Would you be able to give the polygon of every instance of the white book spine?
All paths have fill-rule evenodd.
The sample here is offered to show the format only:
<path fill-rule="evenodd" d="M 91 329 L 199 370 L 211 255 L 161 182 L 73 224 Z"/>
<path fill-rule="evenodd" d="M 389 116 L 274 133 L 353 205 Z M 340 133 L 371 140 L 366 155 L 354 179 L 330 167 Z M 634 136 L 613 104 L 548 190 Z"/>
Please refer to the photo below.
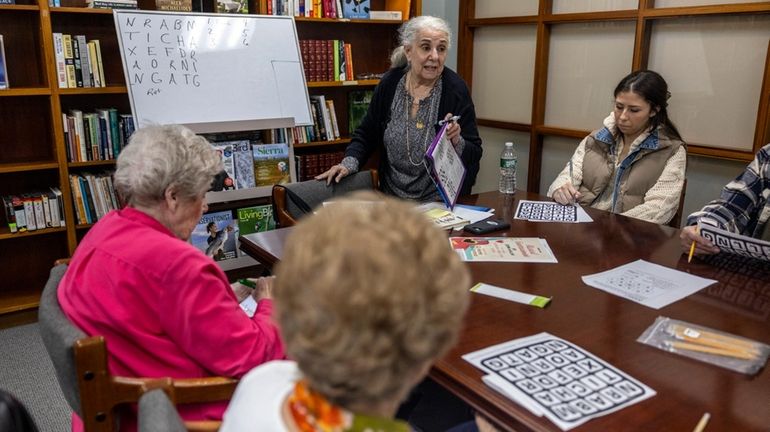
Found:
<path fill-rule="evenodd" d="M 42 204 L 42 210 L 44 217 L 46 227 L 50 227 L 54 226 L 53 221 L 51 215 L 48 197 L 46 193 L 41 193 Z"/>
<path fill-rule="evenodd" d="M 53 37 L 55 53 L 55 57 L 57 70 L 57 76 L 59 88 L 68 88 L 67 77 L 64 53 L 62 33 L 53 33 Z"/>
<path fill-rule="evenodd" d="M 61 227 L 61 216 L 59 213 L 58 201 L 56 195 L 52 192 L 47 193 L 48 201 L 49 211 L 51 215 L 52 227 Z"/>
<path fill-rule="evenodd" d="M 30 231 L 38 229 L 36 222 L 35 217 L 34 205 L 32 199 L 28 197 L 23 198 L 23 202 L 27 224 L 27 229 Z"/>

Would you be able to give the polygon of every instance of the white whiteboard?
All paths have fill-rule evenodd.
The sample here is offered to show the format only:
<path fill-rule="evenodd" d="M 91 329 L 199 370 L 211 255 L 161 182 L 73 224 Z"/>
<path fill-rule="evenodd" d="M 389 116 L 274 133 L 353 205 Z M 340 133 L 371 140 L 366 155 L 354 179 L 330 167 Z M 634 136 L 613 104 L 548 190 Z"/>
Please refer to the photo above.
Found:
<path fill-rule="evenodd" d="M 280 16 L 238 15 L 114 10 L 114 17 L 132 111 L 139 127 L 154 124 L 183 124 L 198 132 L 213 132 L 288 127 L 313 124 L 295 25 L 292 17 Z"/>

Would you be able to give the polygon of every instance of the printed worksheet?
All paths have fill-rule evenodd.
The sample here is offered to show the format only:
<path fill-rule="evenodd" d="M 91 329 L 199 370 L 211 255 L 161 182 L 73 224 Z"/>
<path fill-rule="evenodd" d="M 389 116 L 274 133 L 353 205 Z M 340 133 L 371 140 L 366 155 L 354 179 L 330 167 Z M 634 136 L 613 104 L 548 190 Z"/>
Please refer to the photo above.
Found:
<path fill-rule="evenodd" d="M 638 260 L 631 263 L 623 265 L 607 271 L 581 277 L 583 282 L 588 285 L 618 296 L 625 298 L 655 309 L 659 309 L 694 293 L 718 281 L 715 280 L 703 278 L 656 264 L 650 263 L 643 260 Z"/>
<path fill-rule="evenodd" d="M 583 208 L 578 205 L 564 205 L 551 201 L 536 201 L 520 200 L 514 218 L 519 219 L 538 222 L 563 222 L 570 223 L 593 222 L 593 219 L 587 214 Z"/>
<path fill-rule="evenodd" d="M 542 333 L 510 341 L 464 355 L 462 358 L 488 374 L 482 379 L 488 385 L 526 408 L 537 416 L 545 416 L 563 430 L 569 430 L 590 420 L 619 410 L 654 396 L 656 392 L 644 384 L 578 346 L 548 333 Z"/>

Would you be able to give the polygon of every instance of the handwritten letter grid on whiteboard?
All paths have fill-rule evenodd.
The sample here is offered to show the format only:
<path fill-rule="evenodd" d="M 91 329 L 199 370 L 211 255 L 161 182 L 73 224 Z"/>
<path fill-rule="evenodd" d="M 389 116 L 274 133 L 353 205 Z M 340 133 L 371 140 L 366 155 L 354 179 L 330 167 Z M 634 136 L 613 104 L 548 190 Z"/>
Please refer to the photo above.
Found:
<path fill-rule="evenodd" d="M 141 11 L 115 11 L 114 15 L 132 107 L 139 125 L 179 123 L 186 124 L 292 118 L 294 125 L 309 124 L 311 120 L 306 87 L 294 24 L 290 17 L 232 16 Z"/>

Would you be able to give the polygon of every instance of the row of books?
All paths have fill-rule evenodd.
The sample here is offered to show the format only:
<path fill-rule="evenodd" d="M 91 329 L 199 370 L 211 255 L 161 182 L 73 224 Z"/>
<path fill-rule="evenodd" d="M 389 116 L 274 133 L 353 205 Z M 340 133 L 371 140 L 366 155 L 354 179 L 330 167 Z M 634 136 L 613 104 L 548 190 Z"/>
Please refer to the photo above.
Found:
<path fill-rule="evenodd" d="M 307 126 L 300 126 L 291 128 L 291 136 L 293 144 L 323 141 L 331 141 L 339 139 L 341 136 L 335 107 L 332 99 L 327 99 L 322 95 L 310 95 L 311 108 L 311 112 L 313 120 L 313 125 Z"/>
<path fill-rule="evenodd" d="M 87 41 L 85 35 L 74 35 L 59 33 L 53 33 L 54 51 L 57 69 L 58 84 L 60 88 L 101 87 L 106 87 L 99 39 Z"/>
<path fill-rule="evenodd" d="M 211 143 L 221 156 L 227 176 L 222 183 L 222 190 L 235 190 L 290 182 L 289 160 L 289 148 L 286 143 L 270 144 L 252 143 L 248 140 L 237 140 L 233 141 L 217 142 Z"/>
<path fill-rule="evenodd" d="M 331 98 L 321 95 L 310 96 L 313 125 L 307 126 L 299 126 L 289 129 L 289 136 L 293 144 L 338 140 L 342 138 L 342 131 L 339 124 L 334 102 Z M 372 90 L 348 92 L 348 132 L 351 136 L 365 116 L 373 94 Z"/>
<path fill-rule="evenodd" d="M 368 18 L 369 0 L 266 0 L 266 7 L 268 15 L 275 15 L 309 17 L 320 18 Z M 366 15 L 362 12 L 366 9 Z"/>
<path fill-rule="evenodd" d="M 62 113 L 63 126 L 68 160 L 72 162 L 78 162 L 115 159 L 128 142 L 135 129 L 134 117 L 129 114 L 119 114 L 116 108 L 97 108 L 93 113 L 84 113 L 80 110 L 74 109 L 70 110 L 69 114 Z"/>
<path fill-rule="evenodd" d="M 62 193 L 58 187 L 51 187 L 49 191 L 30 192 L 19 195 L 9 195 L 1 197 L 5 213 L 6 223 L 11 233 L 31 231 L 48 228 L 65 226 L 65 214 Z"/>
<path fill-rule="evenodd" d="M 80 175 L 70 175 L 69 177 L 76 216 L 76 220 L 78 224 L 91 224 L 95 222 L 112 210 L 119 209 L 121 206 L 114 189 L 111 173 L 104 173 L 96 174 L 84 173 Z"/>
<path fill-rule="evenodd" d="M 400 20 L 409 18 L 410 0 L 385 0 L 385 11 L 375 11 L 371 10 L 370 0 L 260 0 L 266 5 L 267 14 L 303 17 L 341 19 L 369 19 Z"/>
<path fill-rule="evenodd" d="M 238 236 L 259 232 L 268 231 L 276 228 L 271 205 L 263 205 L 235 209 L 236 218 L 233 217 L 233 211 L 228 210 L 204 214 L 191 234 L 190 242 L 208 256 L 217 261 L 232 259 L 245 255 L 240 249 L 238 243 Z"/>
<path fill-rule="evenodd" d="M 341 40 L 300 39 L 300 52 L 302 57 L 304 70 L 307 81 L 315 82 L 320 81 L 344 81 L 354 79 L 354 75 L 352 49 L 352 45 Z"/>
<path fill-rule="evenodd" d="M 315 153 L 295 156 L 295 160 L 297 172 L 298 181 L 305 181 L 313 179 L 316 176 L 326 171 L 335 165 L 341 162 L 344 157 L 344 151 L 335 151 L 337 152 Z"/>

